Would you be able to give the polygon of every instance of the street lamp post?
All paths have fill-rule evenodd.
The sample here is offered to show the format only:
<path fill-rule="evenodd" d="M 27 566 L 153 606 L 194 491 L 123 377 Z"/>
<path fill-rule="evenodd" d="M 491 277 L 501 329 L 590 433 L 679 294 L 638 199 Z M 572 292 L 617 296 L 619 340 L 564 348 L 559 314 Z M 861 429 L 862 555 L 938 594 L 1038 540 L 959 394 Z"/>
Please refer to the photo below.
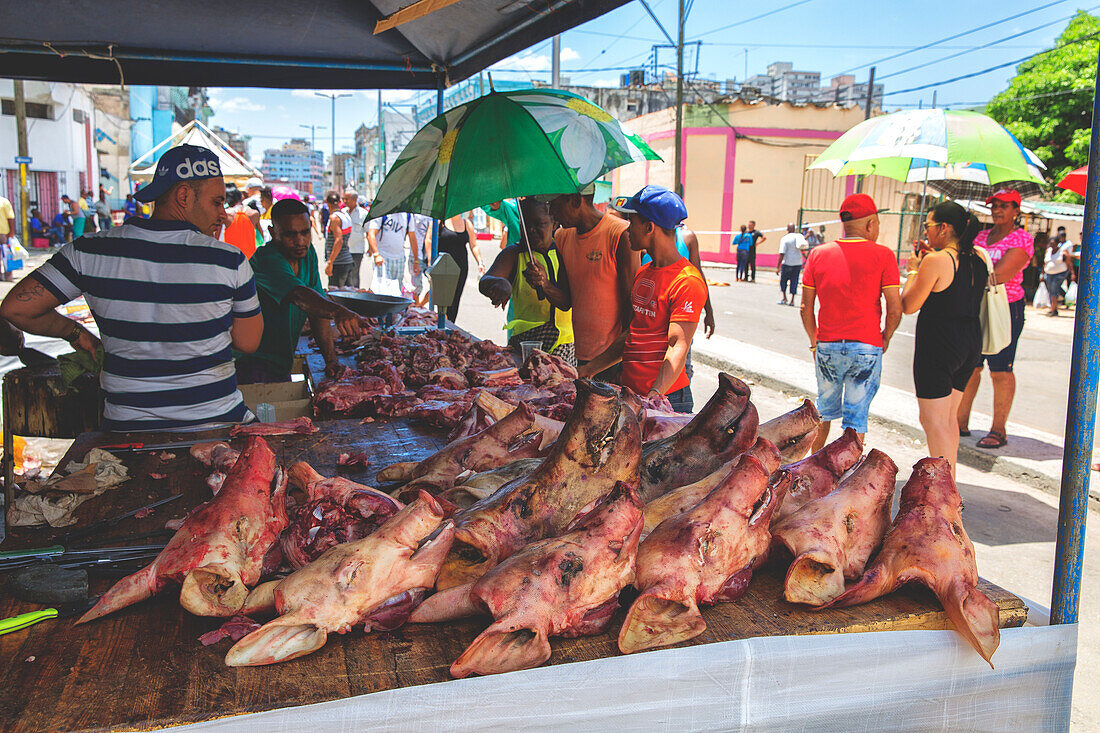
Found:
<path fill-rule="evenodd" d="M 331 99 L 331 145 L 333 184 L 335 186 L 336 175 L 335 162 L 335 101 L 339 98 L 353 96 L 349 93 L 331 94 L 320 92 L 315 92 L 316 96 Z"/>
<path fill-rule="evenodd" d="M 322 125 L 315 125 L 311 124 L 309 125 L 300 123 L 299 126 L 311 130 L 311 148 L 316 150 L 315 134 L 316 129 L 327 129 Z"/>

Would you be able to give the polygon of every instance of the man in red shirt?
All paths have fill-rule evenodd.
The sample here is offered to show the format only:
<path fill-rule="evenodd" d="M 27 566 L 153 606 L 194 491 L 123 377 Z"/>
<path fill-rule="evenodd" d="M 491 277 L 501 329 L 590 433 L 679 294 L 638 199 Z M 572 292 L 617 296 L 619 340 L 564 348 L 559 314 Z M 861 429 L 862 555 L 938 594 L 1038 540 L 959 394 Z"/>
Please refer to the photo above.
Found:
<path fill-rule="evenodd" d="M 843 417 L 842 428 L 852 427 L 862 438 L 866 431 L 870 404 L 880 385 L 882 356 L 902 316 L 899 272 L 894 252 L 875 242 L 879 232 L 878 208 L 867 194 L 852 194 L 845 199 L 839 211 L 845 236 L 836 241 L 816 247 L 811 251 L 803 273 L 802 321 L 814 353 L 818 391 L 817 407 L 823 422 L 810 450 L 817 452 L 827 443 L 831 421 Z M 884 297 L 886 304 L 886 318 L 883 326 L 881 301 Z M 815 318 L 815 304 L 818 300 L 820 304 Z"/>
<path fill-rule="evenodd" d="M 660 186 L 648 185 L 633 196 L 617 198 L 611 207 L 628 216 L 630 246 L 635 251 L 645 251 L 653 259 L 638 270 L 631 290 L 630 301 L 633 312 L 628 331 L 623 333 L 604 351 L 579 369 L 580 377 L 589 377 L 622 361 L 622 385 L 641 395 L 665 394 L 676 411 L 691 412 L 693 407 L 689 378 L 685 370 L 688 351 L 708 296 L 707 287 L 698 269 L 677 250 L 676 230 L 687 216 L 686 206 L 678 195 Z"/>

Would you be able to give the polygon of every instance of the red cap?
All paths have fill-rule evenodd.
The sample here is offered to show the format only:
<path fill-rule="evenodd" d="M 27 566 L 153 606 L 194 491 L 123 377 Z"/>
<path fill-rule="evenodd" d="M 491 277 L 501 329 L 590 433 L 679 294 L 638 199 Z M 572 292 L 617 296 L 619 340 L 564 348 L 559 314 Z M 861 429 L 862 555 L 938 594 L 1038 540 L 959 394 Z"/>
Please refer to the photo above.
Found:
<path fill-rule="evenodd" d="M 1018 208 L 1021 204 L 1021 197 L 1018 191 L 1011 189 L 1002 189 L 995 192 L 985 199 L 986 206 L 997 200 L 1008 203 L 1015 203 Z"/>
<path fill-rule="evenodd" d="M 877 214 L 879 210 L 872 198 L 869 195 L 860 193 L 850 195 L 845 198 L 839 210 L 841 220 L 845 222 L 864 218 L 873 214 Z"/>

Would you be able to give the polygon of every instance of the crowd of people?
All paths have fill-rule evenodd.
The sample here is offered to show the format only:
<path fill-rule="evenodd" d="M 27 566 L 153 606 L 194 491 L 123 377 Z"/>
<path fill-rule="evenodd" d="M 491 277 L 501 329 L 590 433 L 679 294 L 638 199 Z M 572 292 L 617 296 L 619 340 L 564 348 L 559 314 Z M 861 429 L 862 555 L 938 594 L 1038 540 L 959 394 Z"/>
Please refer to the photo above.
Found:
<path fill-rule="evenodd" d="M 359 288 L 426 301 L 424 273 L 432 247 L 454 258 L 464 282 L 473 256 L 481 294 L 506 311 L 508 343 L 518 353 L 530 343 L 577 366 L 580 376 L 622 384 L 640 395 L 665 395 L 676 410 L 692 412 L 690 344 L 701 321 L 708 337 L 714 332 L 714 315 L 694 233 L 684 226 L 688 208 L 676 193 L 652 184 L 602 210 L 594 204 L 593 189 L 494 203 L 483 210 L 505 225 L 501 248 L 488 267 L 469 213 L 433 225 L 429 217 L 403 213 L 370 219 L 355 189 L 329 192 L 321 208 L 291 197 L 276 201 L 260 180 L 249 181 L 244 191 L 224 184 L 214 165 L 200 176 L 193 163 L 217 158 L 203 147 L 181 146 L 163 154 L 156 177 L 131 198 L 135 210 L 104 246 L 103 232 L 111 223 L 97 221 L 58 252 L 13 289 L 0 307 L 0 314 L 20 330 L 65 339 L 103 359 L 104 427 L 115 429 L 161 429 L 250 419 L 236 385 L 289 380 L 297 340 L 308 320 L 331 377 L 342 373 L 332 335 L 358 336 L 364 320 L 326 296 L 321 272 L 331 288 Z M 779 303 L 794 306 L 801 282 L 801 317 L 814 360 L 822 425 L 812 447 L 817 451 L 827 442 L 833 421 L 866 434 L 870 403 L 879 389 L 882 361 L 903 313 L 918 313 L 912 377 L 930 452 L 954 462 L 985 365 L 994 389 L 993 423 L 977 445 L 993 449 L 1007 444 L 1006 424 L 1016 389 L 1012 368 L 1024 318 L 1022 272 L 1034 254 L 1032 238 L 1019 226 L 1020 196 L 1008 189 L 988 197 L 994 227 L 983 232 L 973 216 L 952 201 L 933 207 L 924 223 L 928 243 L 909 262 L 904 283 L 893 251 L 879 243 L 879 210 L 869 195 L 853 193 L 838 209 L 844 236 L 827 244 L 814 230 L 789 224 L 778 248 Z M 989 282 L 1006 286 L 1012 340 L 997 354 L 983 354 L 979 310 Z M 1062 231 L 1052 239 L 1043 256 L 1045 281 L 1055 313 L 1061 286 L 1074 274 L 1073 248 Z M 767 237 L 750 221 L 732 241 L 738 252 L 738 280 L 755 280 L 755 247 Z M 56 306 L 83 293 L 100 326 L 100 339 L 55 311 Z M 462 283 L 446 315 L 457 319 Z M 324 232 L 323 264 L 312 242 Z M 144 205 L 153 205 L 150 219 L 140 215 Z"/>

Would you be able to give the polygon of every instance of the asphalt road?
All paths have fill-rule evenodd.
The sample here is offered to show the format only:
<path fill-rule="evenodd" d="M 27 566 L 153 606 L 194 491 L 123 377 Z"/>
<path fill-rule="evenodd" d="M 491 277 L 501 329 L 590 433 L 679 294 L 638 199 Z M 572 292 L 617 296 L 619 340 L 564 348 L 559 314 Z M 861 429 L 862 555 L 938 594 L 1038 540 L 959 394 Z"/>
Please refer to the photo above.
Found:
<path fill-rule="evenodd" d="M 1009 420 L 1060 436 L 1064 434 L 1068 398 L 1069 368 L 1073 325 L 1072 312 L 1062 311 L 1062 316 L 1054 320 L 1029 308 L 1014 367 L 1017 378 L 1017 393 Z M 757 283 L 737 283 L 732 270 L 712 268 L 707 270 L 708 279 L 732 283 L 727 287 L 711 287 L 711 298 L 714 306 L 718 333 L 805 360 L 808 369 L 812 369 L 807 339 L 800 320 L 799 309 L 778 304 L 778 281 L 773 270 L 759 270 Z M 907 391 L 913 391 L 912 364 L 916 315 L 904 317 L 891 343 L 883 364 L 883 383 Z M 985 379 L 975 403 L 975 411 L 992 414 L 992 388 Z M 989 425 L 975 423 L 970 426 L 977 436 L 982 435 Z"/>

